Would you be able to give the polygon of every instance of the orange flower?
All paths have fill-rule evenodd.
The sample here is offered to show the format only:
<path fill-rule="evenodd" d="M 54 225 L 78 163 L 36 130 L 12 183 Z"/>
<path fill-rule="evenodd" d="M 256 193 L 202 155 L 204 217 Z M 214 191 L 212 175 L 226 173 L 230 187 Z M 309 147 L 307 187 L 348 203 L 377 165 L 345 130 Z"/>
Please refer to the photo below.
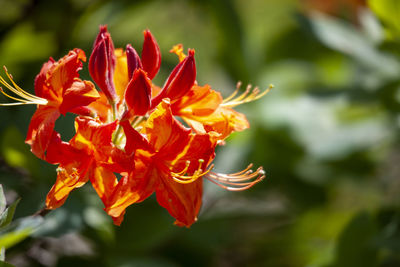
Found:
<path fill-rule="evenodd" d="M 93 82 L 80 80 L 78 72 L 86 58 L 82 50 L 76 48 L 57 62 L 52 59 L 45 63 L 35 81 L 36 96 L 23 91 L 6 71 L 12 85 L 0 77 L 0 83 L 19 97 L 14 97 L 2 90 L 3 95 L 20 102 L 0 105 L 35 104 L 39 107 L 31 119 L 26 140 L 34 154 L 52 164 L 58 165 L 56 181 L 46 198 L 46 208 L 53 209 L 60 207 L 66 200 L 70 192 L 90 181 L 103 203 L 106 211 L 118 226 L 122 222 L 125 210 L 129 205 L 140 202 L 155 193 L 159 204 L 173 216 L 177 225 L 189 227 L 196 221 L 202 201 L 204 178 L 227 190 L 236 191 L 248 189 L 265 177 L 262 167 L 253 172 L 250 165 L 242 171 L 232 174 L 212 172 L 216 146 L 222 143 L 229 134 L 249 127 L 246 117 L 232 109 L 237 105 L 255 100 L 266 94 L 269 89 L 261 93 L 256 89 L 250 91 L 250 86 L 241 96 L 235 97 L 239 86 L 233 95 L 224 100 L 219 93 L 207 86 L 199 86 L 196 82 L 196 65 L 193 50 L 189 49 L 186 57 L 181 46 L 175 46 L 173 50 L 179 57 L 180 61 L 172 71 L 162 89 L 151 82 L 160 69 L 161 55 L 157 42 L 148 30 L 144 31 L 143 51 L 140 58 L 133 46 L 128 44 L 125 51 L 115 48 L 106 26 L 101 26 L 89 62 L 89 71 L 92 78 L 101 91 L 97 91 Z M 62 141 L 61 137 L 53 128 L 59 116 L 68 112 L 76 113 L 75 125 L 76 135 L 68 142 Z M 179 117 L 192 128 L 187 128 L 175 116 Z"/>
<path fill-rule="evenodd" d="M 202 177 L 209 179 L 224 188 L 232 190 L 240 190 L 251 186 L 263 179 L 263 172 L 260 168 L 254 173 L 248 171 L 233 175 L 218 174 L 210 171 L 213 167 L 211 163 L 215 156 L 215 149 L 216 143 L 211 134 L 195 134 L 185 127 L 174 118 L 170 109 L 170 105 L 167 100 L 163 100 L 151 115 L 144 126 L 144 137 L 133 129 L 127 121 L 122 123 L 127 137 L 126 151 L 129 153 L 135 151 L 134 161 L 135 165 L 134 170 L 120 180 L 111 198 L 110 206 L 105 208 L 109 215 L 117 217 L 124 213 L 126 207 L 134 203 L 141 202 L 154 192 L 160 205 L 167 209 L 170 214 L 176 219 L 175 224 L 188 227 L 196 221 L 201 206 L 202 186 Z M 233 187 L 227 187 L 224 183 L 229 185 Z"/>
<path fill-rule="evenodd" d="M 244 114 L 235 111 L 232 107 L 258 99 L 267 94 L 272 87 L 270 87 L 262 93 L 260 93 L 257 87 L 251 92 L 251 87 L 247 87 L 246 91 L 235 99 L 235 96 L 240 88 L 240 84 L 238 84 L 237 89 L 231 96 L 224 100 L 220 94 L 207 85 L 201 87 L 196 85 L 192 87 L 188 93 L 182 97 L 172 105 L 172 111 L 174 115 L 179 116 L 193 128 L 196 132 L 201 133 L 214 132 L 218 133 L 217 139 L 222 141 L 233 132 L 245 130 L 245 129 L 249 128 L 249 124 Z"/>
<path fill-rule="evenodd" d="M 63 204 L 71 191 L 76 188 L 83 186 L 89 179 L 94 188 L 106 207 L 108 204 L 109 198 L 114 188 L 118 182 L 113 172 L 122 172 L 133 168 L 125 153 L 114 145 L 111 140 L 112 134 L 116 128 L 117 122 L 102 124 L 98 121 L 84 117 L 77 117 L 75 122 L 76 134 L 69 142 L 62 142 L 58 134 L 54 134 L 47 153 L 47 161 L 53 164 L 58 164 L 57 173 L 57 179 L 47 196 L 46 205 L 48 209 L 53 209 L 57 208 Z M 113 217 L 118 223 L 119 217 Z"/>
<path fill-rule="evenodd" d="M 46 63 L 43 66 L 35 81 L 35 90 L 36 96 L 30 94 L 24 91 L 15 84 L 10 74 L 6 73 L 14 86 L 9 85 L 2 77 L 0 82 L 20 98 L 11 97 L 3 91 L 2 92 L 11 98 L 20 102 L 8 104 L 10 105 L 33 104 L 37 104 L 38 108 L 32 117 L 25 142 L 31 146 L 31 151 L 40 158 L 44 159 L 46 151 L 54 131 L 55 122 L 61 114 L 65 115 L 68 112 L 79 114 L 88 114 L 89 110 L 84 107 L 99 98 L 99 95 L 93 84 L 89 81 L 82 81 L 79 77 L 78 71 L 82 68 L 82 61 L 86 60 L 84 52 L 79 49 L 74 49 L 56 63 L 52 58 Z"/>

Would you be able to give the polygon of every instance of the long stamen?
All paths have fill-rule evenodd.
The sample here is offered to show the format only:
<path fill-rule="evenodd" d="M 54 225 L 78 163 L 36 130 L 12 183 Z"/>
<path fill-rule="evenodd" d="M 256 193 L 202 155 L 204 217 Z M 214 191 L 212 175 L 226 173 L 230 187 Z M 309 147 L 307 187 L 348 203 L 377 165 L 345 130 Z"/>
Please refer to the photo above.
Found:
<path fill-rule="evenodd" d="M 258 87 L 256 87 L 252 90 L 251 91 L 252 86 L 250 85 L 247 86 L 245 91 L 240 95 L 235 98 L 241 86 L 241 82 L 238 82 L 236 89 L 230 96 L 223 100 L 222 106 L 229 107 L 233 107 L 259 99 L 268 93 L 268 92 L 275 86 L 271 85 L 266 89 L 262 92 L 260 91 Z"/>
<path fill-rule="evenodd" d="M 241 80 L 240 82 L 239 80 L 236 85 L 236 88 L 234 92 L 228 97 L 223 100 L 223 103 L 225 103 L 229 101 L 235 97 L 239 91 L 242 84 Z"/>
<path fill-rule="evenodd" d="M 207 170 L 203 171 L 202 166 L 204 162 L 203 158 L 198 160 L 199 164 L 198 169 L 191 175 L 184 175 L 187 171 L 188 170 L 190 165 L 190 161 L 186 161 L 186 165 L 184 169 L 178 173 L 171 172 L 173 180 L 177 182 L 183 184 L 188 184 L 193 182 L 197 180 L 197 179 L 206 175 L 211 171 L 214 166 L 213 164 L 210 165 Z"/>
<path fill-rule="evenodd" d="M 251 164 L 246 168 L 239 172 L 231 174 L 225 174 L 210 172 L 205 178 L 224 189 L 231 191 L 242 191 L 247 189 L 253 186 L 265 178 L 265 173 L 262 167 L 259 167 L 254 173 L 251 169 L 253 165 Z"/>
<path fill-rule="evenodd" d="M 9 90 L 16 95 L 20 97 L 20 98 L 12 96 L 13 95 L 7 94 L 0 86 L 0 92 L 7 97 L 18 102 L 14 103 L 0 103 L 0 106 L 6 106 L 21 105 L 30 104 L 45 105 L 49 102 L 47 100 L 31 94 L 25 91 L 21 88 L 15 83 L 11 74 L 9 74 L 7 69 L 4 65 L 3 67 L 7 77 L 10 81 L 12 85 L 9 84 L 4 78 L 0 76 L 0 84 L 4 86 Z"/>

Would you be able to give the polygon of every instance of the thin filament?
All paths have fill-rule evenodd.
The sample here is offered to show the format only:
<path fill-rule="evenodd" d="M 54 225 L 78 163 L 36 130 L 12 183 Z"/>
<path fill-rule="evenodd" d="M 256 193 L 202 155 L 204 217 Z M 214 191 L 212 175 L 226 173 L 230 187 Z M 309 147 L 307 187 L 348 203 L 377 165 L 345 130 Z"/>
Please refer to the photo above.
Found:
<path fill-rule="evenodd" d="M 0 86 L 0 92 L 7 97 L 18 102 L 12 103 L 0 103 L 0 106 L 12 106 L 17 105 L 34 104 L 45 105 L 49 102 L 46 99 L 38 97 L 29 93 L 25 91 L 17 85 L 14 81 L 12 77 L 8 72 L 5 66 L 4 65 L 4 70 L 8 79 L 10 80 L 12 85 L 9 84 L 4 78 L 0 76 L 0 84 L 4 86 L 9 90 L 16 95 L 20 97 L 21 98 L 15 97 L 7 93 Z"/>
<path fill-rule="evenodd" d="M 265 173 L 262 167 L 259 167 L 254 173 L 251 169 L 253 165 L 251 163 L 248 167 L 241 171 L 231 174 L 226 174 L 211 172 L 205 177 L 207 179 L 220 187 L 230 191 L 242 191 L 247 189 L 253 186 L 265 178 Z"/>
<path fill-rule="evenodd" d="M 250 85 L 247 86 L 245 91 L 240 95 L 235 98 L 240 88 L 241 84 L 242 83 L 238 82 L 236 90 L 227 98 L 223 100 L 222 106 L 229 107 L 234 107 L 239 105 L 257 100 L 266 95 L 273 87 L 273 85 L 271 85 L 266 89 L 262 92 L 260 91 L 258 87 L 256 87 L 252 90 L 251 91 L 252 86 Z"/>

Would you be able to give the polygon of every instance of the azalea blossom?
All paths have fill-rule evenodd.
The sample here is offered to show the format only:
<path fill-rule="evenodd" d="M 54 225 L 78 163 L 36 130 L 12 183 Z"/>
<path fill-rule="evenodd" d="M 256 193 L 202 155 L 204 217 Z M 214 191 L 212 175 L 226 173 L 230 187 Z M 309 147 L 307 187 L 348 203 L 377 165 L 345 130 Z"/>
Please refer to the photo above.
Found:
<path fill-rule="evenodd" d="M 121 223 L 127 207 L 145 200 L 154 193 L 159 204 L 166 209 L 175 220 L 175 224 L 188 227 L 196 221 L 202 202 L 204 178 L 225 189 L 232 191 L 246 190 L 262 180 L 265 176 L 262 167 L 252 170 L 252 166 L 233 174 L 221 174 L 213 171 L 216 146 L 223 144 L 231 133 L 250 128 L 245 115 L 233 110 L 235 106 L 256 100 L 268 93 L 271 87 L 262 92 L 257 88 L 247 87 L 246 91 L 238 95 L 240 84 L 232 95 L 225 99 L 209 85 L 199 85 L 196 80 L 195 50 L 191 49 L 185 55 L 182 44 L 176 46 L 170 51 L 178 55 L 179 61 L 161 88 L 152 82 L 161 67 L 161 52 L 156 40 L 149 30 L 144 31 L 144 40 L 141 56 L 129 43 L 125 49 L 115 47 L 106 26 L 101 26 L 88 63 L 88 69 L 93 82 L 79 78 L 79 72 L 87 58 L 81 49 L 71 50 L 66 56 L 56 61 L 51 58 L 44 64 L 35 81 L 35 95 L 22 90 L 5 68 L 9 82 L 0 76 L 0 82 L 5 88 L 0 92 L 17 102 L 0 104 L 4 106 L 30 104 L 38 105 L 29 126 L 26 142 L 37 157 L 57 166 L 57 178 L 46 199 L 46 209 L 56 209 L 65 203 L 71 191 L 82 186 L 90 181 L 104 205 L 105 210 L 117 225 Z M 71 140 L 64 140 L 54 129 L 57 118 L 69 112 L 75 114 L 75 134 Z"/>

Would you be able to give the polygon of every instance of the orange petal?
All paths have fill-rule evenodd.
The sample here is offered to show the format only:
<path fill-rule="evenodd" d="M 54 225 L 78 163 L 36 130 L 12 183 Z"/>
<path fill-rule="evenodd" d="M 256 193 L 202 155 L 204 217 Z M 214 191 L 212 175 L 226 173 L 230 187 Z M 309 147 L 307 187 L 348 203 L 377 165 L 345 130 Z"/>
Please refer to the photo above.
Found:
<path fill-rule="evenodd" d="M 102 201 L 105 206 L 107 207 L 110 200 L 110 198 L 118 182 L 118 181 L 114 174 L 110 171 L 100 166 L 98 166 L 89 171 L 91 172 L 88 175 L 93 187 Z"/>
<path fill-rule="evenodd" d="M 134 171 L 129 173 L 129 175 L 121 178 L 113 193 L 108 205 L 105 210 L 111 217 L 117 217 L 124 213 L 126 208 L 130 205 L 144 200 L 153 193 L 158 183 L 159 174 L 152 158 L 152 154 L 142 150 L 137 150 L 135 157 L 135 167 Z"/>
<path fill-rule="evenodd" d="M 54 209 L 59 207 L 63 205 L 68 196 L 70 192 L 76 188 L 83 186 L 88 180 L 88 178 L 86 174 L 88 169 L 90 166 L 90 160 L 86 160 L 88 161 L 79 162 L 62 167 L 60 165 L 56 181 L 48 194 L 46 200 L 46 207 L 49 209 Z"/>
<path fill-rule="evenodd" d="M 145 132 L 150 143 L 154 149 L 158 152 L 158 156 L 167 159 L 171 160 L 175 158 L 178 154 L 182 152 L 187 145 L 190 139 L 190 129 L 185 128 L 182 124 L 173 117 L 170 109 L 170 105 L 167 100 L 163 100 L 151 114 L 145 126 Z"/>
<path fill-rule="evenodd" d="M 174 103 L 173 103 L 171 108 L 174 115 L 179 116 L 185 117 L 198 116 L 207 116 L 212 114 L 222 103 L 223 99 L 219 92 L 213 91 L 209 85 L 201 86 L 196 85 L 191 88 L 189 92 Z"/>
<path fill-rule="evenodd" d="M 156 190 L 156 195 L 158 203 L 163 207 L 167 209 L 171 216 L 172 216 L 176 219 L 175 224 L 179 226 L 184 226 L 189 227 L 197 220 L 197 216 L 201 206 L 203 189 L 202 188 L 203 181 L 200 179 L 188 184 L 182 184 L 175 182 L 171 177 L 165 177 L 161 180 L 160 184 Z"/>
<path fill-rule="evenodd" d="M 115 48 L 116 64 L 114 74 L 114 83 L 116 91 L 117 94 L 120 100 L 123 99 L 126 87 L 129 81 L 128 69 L 127 62 L 127 56 L 125 52 L 121 48 L 117 48 L 116 50 Z"/>
<path fill-rule="evenodd" d="M 219 134 L 218 140 L 223 140 L 227 137 L 233 132 L 242 131 L 250 127 L 245 115 L 234 110 L 230 108 L 224 107 L 219 107 L 215 112 L 208 116 L 202 116 L 204 117 L 197 116 L 193 116 L 184 118 L 187 123 L 196 130 L 200 129 L 195 126 L 199 123 L 201 123 L 206 133 L 207 132 L 215 132 Z"/>
<path fill-rule="evenodd" d="M 75 120 L 76 134 L 70 142 L 73 146 L 79 149 L 88 149 L 92 151 L 98 150 L 100 152 L 106 148 L 111 146 L 111 142 L 112 134 L 116 128 L 118 122 L 116 121 L 106 124 L 102 124 L 95 120 L 87 117 L 77 117 Z"/>

